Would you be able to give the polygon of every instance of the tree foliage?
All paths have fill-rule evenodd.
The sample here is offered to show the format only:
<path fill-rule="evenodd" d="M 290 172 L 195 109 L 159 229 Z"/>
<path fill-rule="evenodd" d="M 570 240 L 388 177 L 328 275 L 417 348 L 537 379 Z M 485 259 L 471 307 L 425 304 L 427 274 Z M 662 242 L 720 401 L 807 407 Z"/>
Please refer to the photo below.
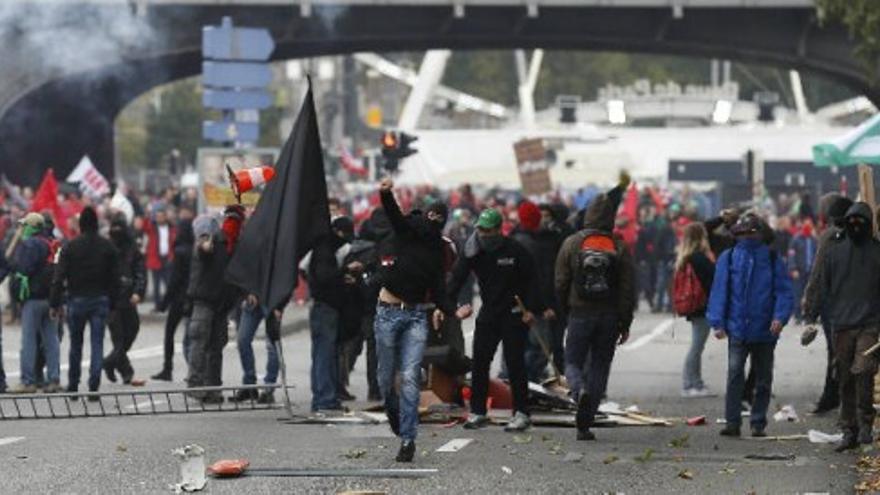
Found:
<path fill-rule="evenodd" d="M 861 61 L 872 76 L 876 80 L 880 63 L 880 1 L 876 0 L 817 0 L 817 7 L 821 22 L 840 22 L 847 27 L 851 35 L 857 39 L 856 55 Z"/>

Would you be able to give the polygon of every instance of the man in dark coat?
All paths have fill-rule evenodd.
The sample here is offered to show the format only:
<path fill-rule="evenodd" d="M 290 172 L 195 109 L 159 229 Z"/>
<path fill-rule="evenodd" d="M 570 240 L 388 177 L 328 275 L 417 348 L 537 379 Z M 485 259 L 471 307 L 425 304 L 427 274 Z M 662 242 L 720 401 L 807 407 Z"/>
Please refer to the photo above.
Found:
<path fill-rule="evenodd" d="M 191 312 L 192 306 L 187 296 L 187 288 L 190 277 L 190 273 L 195 240 L 193 232 L 192 221 L 187 219 L 180 221 L 175 239 L 174 254 L 169 285 L 162 301 L 157 309 L 161 312 L 168 311 L 164 334 L 164 356 L 162 370 L 151 378 L 155 380 L 172 381 L 174 347 L 174 337 L 178 326 L 184 318 L 188 319 Z M 184 344 L 184 358 L 188 361 L 188 348 Z"/>

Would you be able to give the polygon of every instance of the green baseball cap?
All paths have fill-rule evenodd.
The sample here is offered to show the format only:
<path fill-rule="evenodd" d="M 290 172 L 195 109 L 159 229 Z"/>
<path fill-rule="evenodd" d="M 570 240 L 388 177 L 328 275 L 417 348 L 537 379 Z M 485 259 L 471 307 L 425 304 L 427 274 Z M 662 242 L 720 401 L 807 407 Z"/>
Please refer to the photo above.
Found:
<path fill-rule="evenodd" d="M 499 228 L 502 224 L 503 220 L 501 214 L 497 210 L 489 208 L 482 211 L 476 224 L 477 228 L 485 229 L 489 230 Z"/>

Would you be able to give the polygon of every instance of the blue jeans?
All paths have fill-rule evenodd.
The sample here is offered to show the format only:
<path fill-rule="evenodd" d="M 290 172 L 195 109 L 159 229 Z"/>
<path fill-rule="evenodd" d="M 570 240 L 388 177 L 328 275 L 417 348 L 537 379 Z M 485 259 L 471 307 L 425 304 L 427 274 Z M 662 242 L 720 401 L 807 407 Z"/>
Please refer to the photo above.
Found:
<path fill-rule="evenodd" d="M 22 340 L 20 353 L 21 383 L 25 385 L 35 385 L 35 378 L 34 374 L 38 353 L 43 351 L 47 369 L 47 383 L 53 383 L 58 384 L 60 380 L 60 351 L 59 334 L 56 321 L 52 320 L 49 315 L 49 305 L 46 299 L 28 300 L 23 303 L 22 310 Z M 42 345 L 38 345 L 38 334 L 40 341 Z"/>
<path fill-rule="evenodd" d="M 727 387 L 725 401 L 725 417 L 728 425 L 737 426 L 741 425 L 741 404 L 745 382 L 745 367 L 746 359 L 750 358 L 752 371 L 755 377 L 755 385 L 754 400 L 752 404 L 750 422 L 752 427 L 765 428 L 767 424 L 766 416 L 769 405 L 772 387 L 774 355 L 776 342 L 747 343 L 741 340 L 730 338 L 728 345 L 728 368 Z"/>
<path fill-rule="evenodd" d="M 310 311 L 311 355 L 312 361 L 310 375 L 312 398 L 311 411 L 316 411 L 320 409 L 338 409 L 342 406 L 337 396 L 338 373 L 338 359 L 337 344 L 340 320 L 338 311 L 329 305 L 315 301 Z"/>
<path fill-rule="evenodd" d="M 377 376 L 381 392 L 385 400 L 385 407 L 389 415 L 398 414 L 400 419 L 400 437 L 404 440 L 415 440 L 417 435 L 418 417 L 418 408 L 420 397 L 420 369 L 428 334 L 428 319 L 425 311 L 378 306 L 374 328 L 377 350 Z M 400 373 L 400 393 L 394 390 L 394 375 Z"/>
<path fill-rule="evenodd" d="M 2 348 L 2 325 L 0 325 L 0 393 L 4 393 L 6 391 L 7 387 L 5 369 L 4 371 L 2 356 L 3 355 Z"/>
<path fill-rule="evenodd" d="M 69 353 L 69 376 L 68 391 L 77 391 L 80 382 L 82 353 L 85 327 L 88 322 L 90 329 L 90 345 L 91 354 L 88 385 L 90 391 L 97 391 L 100 385 L 103 355 L 103 347 L 105 323 L 109 312 L 109 298 L 105 296 L 95 297 L 73 297 L 68 304 L 68 324 L 70 329 L 71 341 Z"/>
<path fill-rule="evenodd" d="M 578 414 L 583 416 L 587 426 L 592 426 L 598 408 L 606 389 L 619 335 L 618 319 L 615 313 L 570 317 L 565 349 L 565 375 L 576 402 L 582 394 L 586 394 L 586 409 L 579 408 Z"/>
<path fill-rule="evenodd" d="M 683 389 L 704 389 L 705 385 L 702 379 L 701 370 L 702 354 L 706 344 L 710 331 L 709 323 L 705 317 L 695 317 L 691 319 L 692 329 L 692 339 L 690 348 L 685 361 L 683 376 Z"/>
<path fill-rule="evenodd" d="M 245 306 L 242 310 L 238 331 L 237 344 L 243 372 L 242 384 L 252 385 L 257 383 L 255 359 L 252 345 L 257 329 L 268 313 L 266 307 L 256 306 L 252 307 Z M 271 339 L 267 338 L 266 343 L 268 359 L 264 383 L 269 384 L 276 383 L 279 370 L 279 362 L 276 348 Z"/>
<path fill-rule="evenodd" d="M 671 309 L 671 303 L 669 295 L 669 285 L 672 274 L 672 267 L 670 263 L 660 262 L 657 267 L 655 297 L 656 298 L 655 302 L 654 309 L 658 311 L 667 311 Z"/>

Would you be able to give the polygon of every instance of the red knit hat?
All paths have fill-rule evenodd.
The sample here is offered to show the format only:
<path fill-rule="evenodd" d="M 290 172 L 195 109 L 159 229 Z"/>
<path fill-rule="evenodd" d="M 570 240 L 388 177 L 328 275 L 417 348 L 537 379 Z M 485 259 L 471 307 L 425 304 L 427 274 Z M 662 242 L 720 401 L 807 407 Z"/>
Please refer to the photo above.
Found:
<path fill-rule="evenodd" d="M 518 215 L 521 227 L 528 231 L 536 231 L 540 227 L 541 217 L 541 213 L 539 207 L 530 201 L 526 200 L 518 206 Z"/>

